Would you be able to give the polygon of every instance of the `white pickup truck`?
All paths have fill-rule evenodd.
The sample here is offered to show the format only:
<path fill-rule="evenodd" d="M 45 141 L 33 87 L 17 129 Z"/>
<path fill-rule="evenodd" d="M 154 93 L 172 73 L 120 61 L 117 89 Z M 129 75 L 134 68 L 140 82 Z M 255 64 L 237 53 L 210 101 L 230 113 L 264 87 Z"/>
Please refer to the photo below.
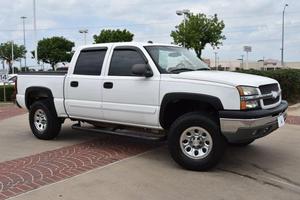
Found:
<path fill-rule="evenodd" d="M 284 125 L 286 117 L 287 102 L 281 99 L 281 88 L 277 81 L 269 78 L 232 72 L 211 71 L 207 66 L 190 51 L 181 47 L 173 45 L 145 43 L 110 43 L 90 45 L 81 47 L 75 52 L 67 72 L 30 73 L 18 75 L 17 88 L 17 103 L 20 107 L 29 109 L 29 122 L 33 133 L 37 138 L 49 140 L 57 136 L 66 117 L 77 122 L 72 127 L 76 129 L 156 140 L 167 139 L 170 152 L 175 161 L 185 168 L 193 170 L 206 170 L 216 165 L 221 158 L 227 144 L 244 146 Z"/>

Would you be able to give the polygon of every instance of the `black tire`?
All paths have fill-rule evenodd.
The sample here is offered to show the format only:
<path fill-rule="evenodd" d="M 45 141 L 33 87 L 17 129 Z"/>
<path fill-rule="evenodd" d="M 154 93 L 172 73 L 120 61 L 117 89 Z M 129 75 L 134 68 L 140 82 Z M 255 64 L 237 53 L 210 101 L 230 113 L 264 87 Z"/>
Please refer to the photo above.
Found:
<path fill-rule="evenodd" d="M 198 113 L 192 112 L 194 113 L 189 113 L 184 115 L 180 117 L 171 125 L 168 136 L 168 145 L 170 153 L 173 158 L 178 164 L 187 169 L 191 170 L 200 171 L 204 171 L 209 169 L 215 166 L 221 159 L 224 153 L 226 146 L 226 142 L 225 138 L 221 135 L 219 127 L 216 122 L 204 114 L 196 112 Z M 194 159 L 186 155 L 181 148 L 181 136 L 185 131 L 192 127 L 200 127 L 208 132 L 212 141 L 212 146 L 209 151 L 205 157 L 201 158 Z"/>
<path fill-rule="evenodd" d="M 53 107 L 49 101 L 47 100 L 42 100 L 34 103 L 33 104 L 30 108 L 29 115 L 29 121 L 32 132 L 38 139 L 46 140 L 50 140 L 55 138 L 59 134 L 61 127 L 61 121 L 57 116 L 56 112 L 55 112 Z M 45 115 L 46 120 L 42 120 L 44 125 L 45 124 L 46 124 L 45 128 L 42 130 L 40 130 L 36 127 L 39 125 L 35 125 L 35 115 L 38 111 L 40 112 L 42 111 Z"/>
<path fill-rule="evenodd" d="M 249 140 L 237 142 L 228 142 L 230 146 L 239 147 L 243 147 L 247 146 L 256 140 L 254 139 L 249 139 Z"/>

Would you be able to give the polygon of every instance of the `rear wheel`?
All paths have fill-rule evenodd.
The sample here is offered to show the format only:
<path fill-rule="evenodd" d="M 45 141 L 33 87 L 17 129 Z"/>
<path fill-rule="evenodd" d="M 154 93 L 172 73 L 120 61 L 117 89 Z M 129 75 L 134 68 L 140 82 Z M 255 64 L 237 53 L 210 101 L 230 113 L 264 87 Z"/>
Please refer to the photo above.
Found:
<path fill-rule="evenodd" d="M 170 152 L 174 160 L 183 167 L 187 169 L 200 171 L 209 169 L 215 166 L 220 160 L 224 152 L 226 145 L 225 139 L 221 134 L 219 130 L 219 126 L 211 119 L 203 114 L 199 113 L 188 113 L 179 118 L 172 124 L 168 137 L 168 144 Z"/>
<path fill-rule="evenodd" d="M 50 103 L 48 100 L 43 100 L 33 103 L 33 104 L 30 109 L 29 116 L 29 121 L 32 132 L 37 138 L 45 140 L 49 140 L 53 139 L 59 134 L 61 127 L 61 121 L 57 116 Z"/>

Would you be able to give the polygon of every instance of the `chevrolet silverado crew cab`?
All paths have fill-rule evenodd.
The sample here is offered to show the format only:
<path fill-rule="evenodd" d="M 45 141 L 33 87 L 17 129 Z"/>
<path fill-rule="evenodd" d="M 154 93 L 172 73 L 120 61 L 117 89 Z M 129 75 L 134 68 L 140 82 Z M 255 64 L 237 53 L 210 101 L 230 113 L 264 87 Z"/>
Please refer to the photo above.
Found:
<path fill-rule="evenodd" d="M 288 103 L 282 99 L 280 85 L 276 80 L 259 76 L 230 72 L 212 71 L 190 51 L 184 48 L 173 45 L 142 43 L 110 43 L 84 46 L 77 49 L 73 57 L 67 72 L 26 73 L 18 75 L 17 86 L 17 105 L 29 109 L 29 121 L 32 132 L 37 138 L 47 140 L 56 138 L 66 118 L 76 121 L 72 128 L 82 130 L 157 140 L 167 139 L 170 153 L 174 160 L 185 168 L 193 170 L 205 170 L 214 166 L 221 158 L 227 144 L 243 146 L 249 144 L 255 140 L 265 136 L 284 125 Z"/>

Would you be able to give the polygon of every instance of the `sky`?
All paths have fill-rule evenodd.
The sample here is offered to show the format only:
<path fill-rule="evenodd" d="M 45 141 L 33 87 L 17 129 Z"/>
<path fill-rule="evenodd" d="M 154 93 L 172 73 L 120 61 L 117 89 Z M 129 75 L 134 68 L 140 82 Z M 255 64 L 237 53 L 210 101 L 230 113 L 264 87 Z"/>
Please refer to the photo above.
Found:
<path fill-rule="evenodd" d="M 263 58 L 267 59 L 270 58 L 280 60 L 281 38 L 282 12 L 284 6 L 287 2 L 290 5 L 286 8 L 285 23 L 285 61 L 300 61 L 300 0 L 294 0 L 182 0 L 132 0 L 130 1 L 120 0 L 36 0 L 37 16 L 37 35 L 39 39 L 55 36 L 62 36 L 75 42 L 76 46 L 84 45 L 84 36 L 77 31 L 80 29 L 88 29 L 87 42 L 89 44 L 93 43 L 93 35 L 98 33 L 103 29 L 123 29 L 125 28 L 134 33 L 134 41 L 141 42 L 146 42 L 150 40 L 154 42 L 171 43 L 172 39 L 169 34 L 184 18 L 176 15 L 176 10 L 187 9 L 194 13 L 203 13 L 209 16 L 216 14 L 225 24 L 224 34 L 227 38 L 219 49 L 215 50 L 208 44 L 202 53 L 204 58 L 214 59 L 214 52 L 217 51 L 220 60 L 236 60 L 246 53 L 243 50 L 243 46 L 248 45 L 252 47 L 252 51 L 249 55 L 249 60 L 255 61 Z M 18 44 L 23 44 L 23 37 L 21 16 L 26 16 L 26 49 L 31 52 L 34 48 L 33 15 L 33 0 L 0 0 L 1 4 L 0 11 L 0 43 L 12 40 Z M 31 54 L 27 53 L 27 63 L 34 66 L 34 60 L 31 59 Z"/>

